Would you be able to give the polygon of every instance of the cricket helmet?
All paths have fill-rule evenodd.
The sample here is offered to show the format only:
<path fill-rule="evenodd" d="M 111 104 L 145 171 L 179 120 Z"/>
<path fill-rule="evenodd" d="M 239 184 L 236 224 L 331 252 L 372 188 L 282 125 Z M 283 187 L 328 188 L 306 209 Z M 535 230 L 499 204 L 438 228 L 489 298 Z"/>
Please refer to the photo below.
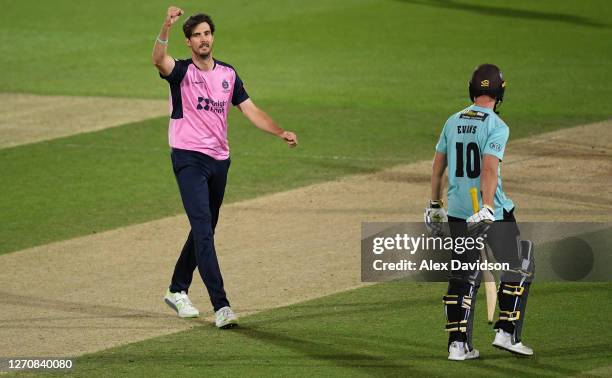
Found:
<path fill-rule="evenodd" d="M 490 64 L 482 64 L 475 69 L 469 82 L 469 95 L 471 100 L 474 101 L 476 97 L 483 95 L 488 95 L 496 99 L 495 109 L 501 102 L 502 104 L 506 83 L 503 79 L 502 71 L 496 65 Z"/>

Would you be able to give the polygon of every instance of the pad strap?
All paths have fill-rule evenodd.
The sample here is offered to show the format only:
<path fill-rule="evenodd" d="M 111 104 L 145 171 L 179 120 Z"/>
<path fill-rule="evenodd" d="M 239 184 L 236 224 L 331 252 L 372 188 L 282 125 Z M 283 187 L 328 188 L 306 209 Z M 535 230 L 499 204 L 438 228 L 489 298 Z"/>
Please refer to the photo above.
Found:
<path fill-rule="evenodd" d="M 463 332 L 463 333 L 467 332 L 467 320 L 461 320 L 463 321 L 455 322 L 448 322 L 446 325 L 446 331 L 449 332 Z"/>
<path fill-rule="evenodd" d="M 506 283 L 502 283 L 501 286 L 501 292 L 504 294 L 515 296 L 522 296 L 524 292 L 525 288 L 524 286 L 518 286 L 510 285 Z"/>
<path fill-rule="evenodd" d="M 499 314 L 499 320 L 514 321 L 520 320 L 521 312 L 517 310 L 518 311 L 500 311 Z"/>
<path fill-rule="evenodd" d="M 446 305 L 456 305 L 461 304 L 461 307 L 465 309 L 471 309 L 472 301 L 472 297 L 468 296 L 463 296 L 462 295 L 461 300 L 458 295 L 445 295 L 443 298 L 443 303 Z"/>

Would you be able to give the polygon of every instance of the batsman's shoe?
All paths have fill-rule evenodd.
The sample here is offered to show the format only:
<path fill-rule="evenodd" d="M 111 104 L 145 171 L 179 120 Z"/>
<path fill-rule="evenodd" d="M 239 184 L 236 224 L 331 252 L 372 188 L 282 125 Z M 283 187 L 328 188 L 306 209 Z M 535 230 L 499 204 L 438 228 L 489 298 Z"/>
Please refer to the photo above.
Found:
<path fill-rule="evenodd" d="M 238 318 L 229 306 L 226 306 L 215 312 L 215 318 L 216 316 L 215 323 L 216 327 L 223 329 L 231 328 L 237 326 L 238 322 Z"/>
<path fill-rule="evenodd" d="M 534 351 L 530 348 L 522 344 L 522 342 L 512 343 L 512 334 L 506 332 L 501 329 L 498 329 L 495 336 L 494 340 L 492 344 L 494 347 L 505 350 L 518 355 L 527 356 L 532 356 Z"/>
<path fill-rule="evenodd" d="M 449 353 L 448 360 L 460 361 L 472 359 L 477 359 L 479 356 L 479 351 L 476 349 L 468 350 L 467 346 L 464 342 L 454 341 L 449 347 Z"/>
<path fill-rule="evenodd" d="M 165 303 L 177 312 L 178 316 L 182 318 L 193 318 L 199 316 L 199 312 L 193 305 L 184 291 L 173 293 L 168 289 L 164 298 Z"/>

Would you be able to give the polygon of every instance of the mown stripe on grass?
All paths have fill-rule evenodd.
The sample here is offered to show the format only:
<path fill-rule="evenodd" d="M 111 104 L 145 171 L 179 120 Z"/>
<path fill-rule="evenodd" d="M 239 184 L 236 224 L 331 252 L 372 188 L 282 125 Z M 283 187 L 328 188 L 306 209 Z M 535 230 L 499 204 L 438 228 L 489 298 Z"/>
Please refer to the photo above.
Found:
<path fill-rule="evenodd" d="M 0 148 L 12 147 L 20 145 L 58 138 L 80 133 L 98 130 L 167 115 L 169 106 L 167 100 L 151 100 L 97 97 L 57 96 L 45 96 L 17 93 L 0 93 Z"/>

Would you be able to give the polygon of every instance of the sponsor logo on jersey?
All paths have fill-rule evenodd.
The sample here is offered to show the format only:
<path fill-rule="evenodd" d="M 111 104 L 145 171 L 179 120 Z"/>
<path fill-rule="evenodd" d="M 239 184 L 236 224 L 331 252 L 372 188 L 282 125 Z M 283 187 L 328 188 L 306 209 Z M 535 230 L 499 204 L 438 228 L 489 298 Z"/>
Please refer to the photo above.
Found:
<path fill-rule="evenodd" d="M 503 149 L 503 145 L 498 143 L 491 142 L 489 145 L 490 148 L 498 152 L 502 150 Z"/>
<path fill-rule="evenodd" d="M 226 106 L 228 102 L 225 100 L 221 101 L 217 101 L 202 97 L 198 97 L 198 102 L 197 109 L 199 110 L 210 111 L 216 113 L 220 113 L 218 114 L 224 113 Z"/>
<path fill-rule="evenodd" d="M 490 114 L 483 112 L 471 110 L 467 110 L 461 114 L 459 118 L 463 119 L 476 120 L 484 121 L 488 116 Z"/>

